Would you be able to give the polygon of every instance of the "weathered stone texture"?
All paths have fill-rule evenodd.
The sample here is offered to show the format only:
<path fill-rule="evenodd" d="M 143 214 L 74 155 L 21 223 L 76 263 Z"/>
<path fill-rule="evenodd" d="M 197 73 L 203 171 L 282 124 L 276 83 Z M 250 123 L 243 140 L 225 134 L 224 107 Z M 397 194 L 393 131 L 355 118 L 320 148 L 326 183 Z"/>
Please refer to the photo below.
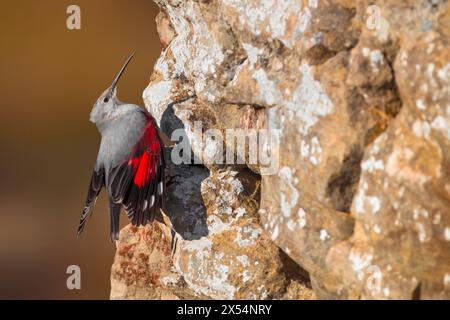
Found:
<path fill-rule="evenodd" d="M 241 1 L 233 0 L 200 1 L 157 0 L 161 12 L 156 20 L 163 50 L 143 95 L 146 106 L 169 136 L 177 129 L 184 129 L 181 139 L 193 147 L 195 158 L 203 160 L 203 164 L 169 164 L 169 173 L 177 176 L 170 187 L 167 213 L 179 235 L 176 253 L 170 259 L 170 228 L 159 224 L 138 230 L 128 227 L 122 231 L 112 275 L 112 298 L 181 298 L 195 296 L 207 298 L 298 299 L 324 298 L 331 299 L 450 299 L 450 8 L 447 1 L 389 0 L 306 0 L 302 1 L 258 0 Z M 227 165 L 215 162 L 227 152 L 225 129 L 240 129 L 241 136 L 263 128 L 279 133 L 266 146 L 279 155 L 277 170 L 266 175 L 260 158 L 255 163 L 243 149 L 237 153 L 242 162 Z M 201 121 L 203 137 L 196 132 L 195 123 Z M 170 276 L 176 280 L 160 282 Z M 216 136 L 207 136 L 215 128 Z"/>

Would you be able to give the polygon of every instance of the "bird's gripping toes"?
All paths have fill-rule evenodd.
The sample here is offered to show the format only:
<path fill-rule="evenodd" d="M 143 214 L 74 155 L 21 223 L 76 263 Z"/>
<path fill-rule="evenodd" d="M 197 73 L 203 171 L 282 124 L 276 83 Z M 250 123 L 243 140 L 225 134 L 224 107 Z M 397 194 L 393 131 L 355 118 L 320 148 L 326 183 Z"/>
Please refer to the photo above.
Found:
<path fill-rule="evenodd" d="M 133 54 L 127 60 L 109 88 L 104 91 L 95 103 L 90 115 L 90 120 L 95 123 L 101 135 L 101 143 L 89 186 L 86 203 L 81 216 L 77 234 L 81 234 L 91 210 L 100 191 L 104 186 L 108 196 L 111 225 L 110 230 L 110 236 L 112 240 L 117 240 L 119 235 L 119 219 L 121 208 L 124 208 L 133 225 L 144 225 L 154 220 L 164 206 L 165 178 L 165 164 L 163 150 L 163 143 L 160 136 L 161 133 L 152 115 L 137 105 L 120 102 L 117 98 L 117 83 L 131 59 Z"/>

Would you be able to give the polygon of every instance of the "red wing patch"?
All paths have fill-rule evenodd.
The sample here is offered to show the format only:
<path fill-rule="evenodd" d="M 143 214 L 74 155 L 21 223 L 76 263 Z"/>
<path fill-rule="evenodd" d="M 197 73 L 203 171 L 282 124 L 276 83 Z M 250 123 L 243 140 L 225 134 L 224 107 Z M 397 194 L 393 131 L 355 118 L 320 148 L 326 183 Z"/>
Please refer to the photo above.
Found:
<path fill-rule="evenodd" d="M 158 167 L 158 163 L 161 152 L 161 144 L 158 138 L 155 126 L 154 126 L 150 120 L 142 137 L 136 146 L 133 154 L 138 155 L 129 160 L 128 165 L 133 167 L 133 183 L 140 188 L 143 187 L 151 181 L 155 179 Z"/>

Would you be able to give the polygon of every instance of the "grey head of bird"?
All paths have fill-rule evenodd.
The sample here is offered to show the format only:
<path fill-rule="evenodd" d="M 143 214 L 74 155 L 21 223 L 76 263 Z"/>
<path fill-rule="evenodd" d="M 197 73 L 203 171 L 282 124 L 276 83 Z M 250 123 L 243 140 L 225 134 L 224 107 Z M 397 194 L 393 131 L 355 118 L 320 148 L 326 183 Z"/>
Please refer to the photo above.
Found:
<path fill-rule="evenodd" d="M 96 124 L 100 130 L 105 124 L 109 122 L 114 115 L 114 111 L 122 104 L 117 97 L 117 84 L 120 78 L 124 72 L 127 66 L 135 54 L 133 52 L 128 58 L 112 83 L 100 96 L 95 103 L 90 114 L 90 121 Z"/>

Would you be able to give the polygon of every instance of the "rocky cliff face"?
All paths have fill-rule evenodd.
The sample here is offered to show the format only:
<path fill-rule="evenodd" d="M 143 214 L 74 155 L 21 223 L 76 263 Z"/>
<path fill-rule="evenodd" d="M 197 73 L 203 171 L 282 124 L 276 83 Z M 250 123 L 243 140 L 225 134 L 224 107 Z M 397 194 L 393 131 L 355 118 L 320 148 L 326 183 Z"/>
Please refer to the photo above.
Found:
<path fill-rule="evenodd" d="M 129 227 L 122 230 L 112 271 L 112 298 L 293 299 L 327 298 L 332 299 L 450 299 L 450 8 L 446 0 L 302 0 L 292 1 L 270 0 L 156 0 L 161 10 L 157 22 L 163 50 L 143 96 L 147 107 L 168 135 L 182 131 L 180 139 L 192 146 L 196 163 L 169 164 L 169 174 L 175 177 L 168 190 L 167 213 L 178 235 L 175 254 L 171 255 L 172 232 L 169 227 L 158 223 L 140 229 Z M 225 132 L 233 128 L 239 137 L 261 132 L 275 133 L 258 139 L 262 148 L 275 158 L 275 170 L 269 170 L 261 157 L 254 158 L 243 148 L 236 150 L 237 157 L 233 163 L 224 164 L 218 161 L 235 143 Z"/>

